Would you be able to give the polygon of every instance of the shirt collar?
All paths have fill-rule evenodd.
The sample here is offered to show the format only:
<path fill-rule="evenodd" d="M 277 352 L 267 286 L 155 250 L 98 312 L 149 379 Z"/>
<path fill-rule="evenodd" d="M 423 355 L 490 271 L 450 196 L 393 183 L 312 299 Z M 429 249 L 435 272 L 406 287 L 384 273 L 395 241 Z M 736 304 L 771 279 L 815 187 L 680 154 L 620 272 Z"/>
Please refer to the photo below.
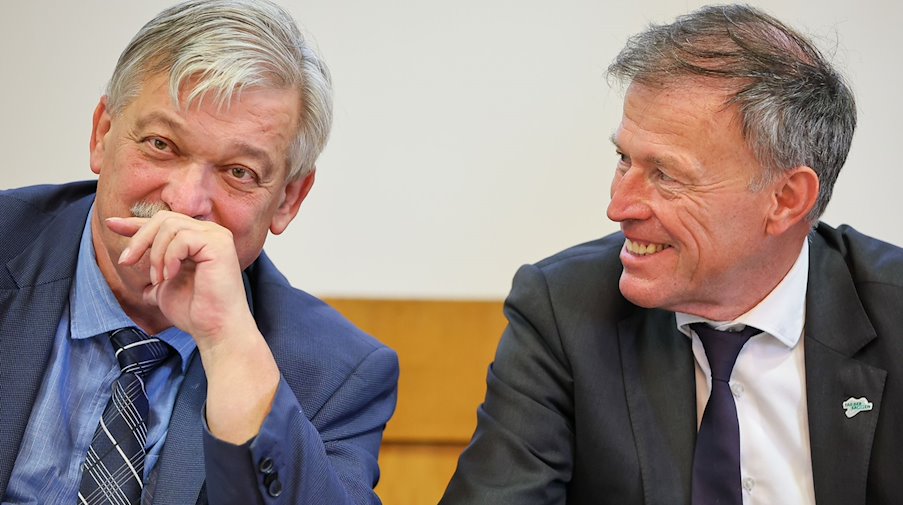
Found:
<path fill-rule="evenodd" d="M 92 203 L 81 239 L 73 288 L 70 294 L 70 331 L 72 339 L 83 339 L 98 336 L 119 328 L 137 325 L 126 315 L 113 294 L 97 263 L 93 242 L 93 235 L 91 224 L 94 208 Z M 155 335 L 176 350 L 181 358 L 183 372 L 187 367 L 190 357 L 197 345 L 190 335 L 175 327 L 171 327 Z"/>
<path fill-rule="evenodd" d="M 802 333 L 805 320 L 805 303 L 808 279 L 809 249 L 808 240 L 804 240 L 799 256 L 790 270 L 781 281 L 766 297 L 750 310 L 731 321 L 712 321 L 699 316 L 678 312 L 676 314 L 676 323 L 679 330 L 687 336 L 691 335 L 689 325 L 698 322 L 706 322 L 720 330 L 729 330 L 741 325 L 753 326 L 774 337 L 789 348 L 795 347 Z"/>

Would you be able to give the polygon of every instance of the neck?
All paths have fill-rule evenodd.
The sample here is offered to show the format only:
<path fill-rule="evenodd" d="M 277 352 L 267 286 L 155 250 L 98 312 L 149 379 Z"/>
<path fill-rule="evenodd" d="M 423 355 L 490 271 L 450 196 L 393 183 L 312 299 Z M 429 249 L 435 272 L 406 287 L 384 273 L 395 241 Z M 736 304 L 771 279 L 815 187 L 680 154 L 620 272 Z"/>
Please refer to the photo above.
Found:
<path fill-rule="evenodd" d="M 722 292 L 717 300 L 673 308 L 671 310 L 702 317 L 711 321 L 724 322 L 735 320 L 761 303 L 785 278 L 799 258 L 806 236 L 802 235 L 786 239 L 769 254 L 762 255 L 763 260 L 750 268 L 742 281 L 731 283 L 732 291 Z"/>

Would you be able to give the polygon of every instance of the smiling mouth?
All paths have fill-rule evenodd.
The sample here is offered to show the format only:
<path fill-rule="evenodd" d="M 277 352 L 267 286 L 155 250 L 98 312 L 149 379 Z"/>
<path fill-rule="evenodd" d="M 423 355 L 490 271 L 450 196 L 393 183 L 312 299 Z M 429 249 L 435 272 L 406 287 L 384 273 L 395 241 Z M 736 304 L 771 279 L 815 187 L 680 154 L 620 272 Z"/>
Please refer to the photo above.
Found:
<path fill-rule="evenodd" d="M 629 239 L 625 239 L 625 247 L 627 251 L 634 255 L 645 256 L 658 253 L 665 249 L 672 247 L 666 244 L 660 244 L 650 243 L 644 244 L 632 241 Z"/>

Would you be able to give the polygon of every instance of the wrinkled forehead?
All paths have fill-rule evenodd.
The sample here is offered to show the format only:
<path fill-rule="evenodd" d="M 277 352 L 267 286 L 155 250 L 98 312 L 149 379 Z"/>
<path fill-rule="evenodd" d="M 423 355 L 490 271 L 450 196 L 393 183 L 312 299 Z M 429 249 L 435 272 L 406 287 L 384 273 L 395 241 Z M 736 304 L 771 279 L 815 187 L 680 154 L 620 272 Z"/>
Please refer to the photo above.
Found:
<path fill-rule="evenodd" d="M 644 82 L 634 81 L 627 88 L 623 103 L 623 118 L 633 115 L 650 116 L 657 116 L 662 112 L 678 112 L 676 119 L 708 119 L 707 122 L 740 127 L 742 123 L 738 106 L 732 102 L 734 89 L 724 86 L 719 80 L 690 78 L 691 79 L 678 79 L 665 83 L 648 84 Z"/>
<path fill-rule="evenodd" d="M 717 104 L 723 109 L 730 107 L 736 94 L 742 89 L 745 83 L 737 81 L 710 77 L 679 75 L 659 75 L 646 78 L 638 76 L 627 83 L 625 94 L 625 102 L 630 93 L 638 91 L 648 96 L 655 95 L 668 95 L 677 96 L 682 94 L 705 95 L 712 97 L 712 103 Z"/>

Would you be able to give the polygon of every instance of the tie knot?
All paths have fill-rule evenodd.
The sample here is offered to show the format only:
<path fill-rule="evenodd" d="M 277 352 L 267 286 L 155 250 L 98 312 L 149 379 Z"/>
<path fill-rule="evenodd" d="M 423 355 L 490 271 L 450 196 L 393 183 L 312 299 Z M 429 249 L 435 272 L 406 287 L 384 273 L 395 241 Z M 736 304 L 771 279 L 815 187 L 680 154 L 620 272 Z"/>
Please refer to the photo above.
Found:
<path fill-rule="evenodd" d="M 750 337 L 761 331 L 748 325 L 742 331 L 734 332 L 717 330 L 704 323 L 694 323 L 689 326 L 695 331 L 703 345 L 710 367 L 713 380 L 729 381 L 732 370 L 740 351 Z"/>
<path fill-rule="evenodd" d="M 122 373 L 133 373 L 142 377 L 165 361 L 170 354 L 171 348 L 165 343 L 155 337 L 150 337 L 137 328 L 129 327 L 115 330 L 109 334 L 113 345 Z"/>

